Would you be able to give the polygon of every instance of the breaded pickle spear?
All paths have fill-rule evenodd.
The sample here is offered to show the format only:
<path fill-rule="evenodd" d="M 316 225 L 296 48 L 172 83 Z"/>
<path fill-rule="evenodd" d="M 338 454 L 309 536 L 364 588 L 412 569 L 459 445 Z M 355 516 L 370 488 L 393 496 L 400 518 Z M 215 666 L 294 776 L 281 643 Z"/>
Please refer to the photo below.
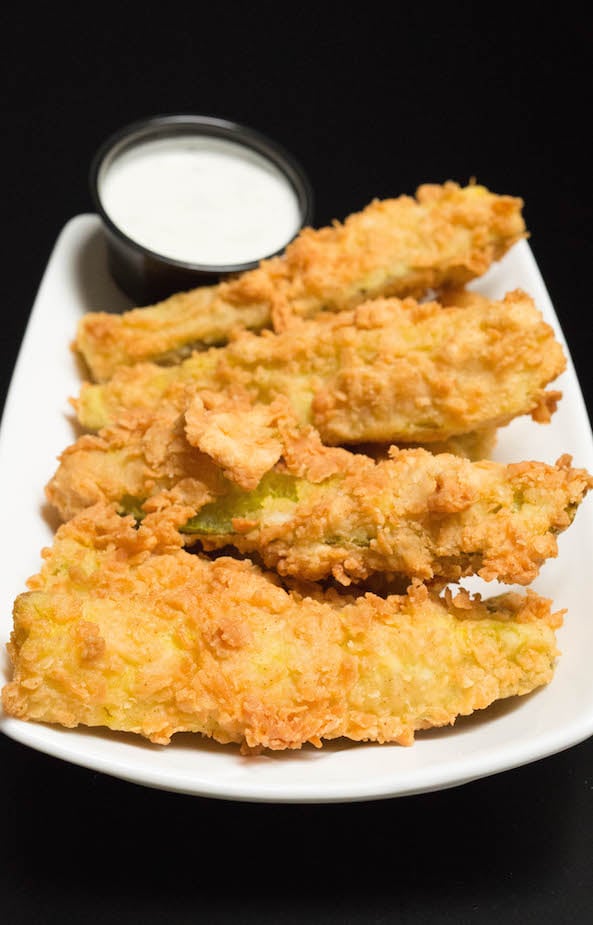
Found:
<path fill-rule="evenodd" d="M 169 538 L 108 511 L 97 509 L 60 528 L 40 574 L 29 581 L 30 590 L 17 598 L 9 650 L 14 676 L 1 692 L 5 712 L 19 719 L 74 727 L 80 724 L 139 734 L 165 745 L 177 731 L 197 732 L 223 743 L 241 743 L 245 748 L 294 749 L 342 737 L 354 740 L 413 744 L 415 730 L 446 725 L 501 698 L 524 694 L 551 681 L 558 653 L 554 632 L 563 615 L 551 613 L 550 602 L 535 595 L 505 594 L 484 602 L 462 593 L 456 598 L 432 596 L 424 586 L 412 587 L 406 596 L 344 596 L 305 589 L 287 591 L 253 564 L 223 557 L 214 562 L 169 546 Z"/>
<path fill-rule="evenodd" d="M 557 535 L 568 527 L 586 491 L 593 485 L 593 480 L 582 471 L 570 469 L 566 461 L 555 467 L 535 462 L 504 465 L 486 461 L 474 463 L 445 454 L 435 456 L 423 450 L 405 450 L 370 470 L 329 479 L 316 485 L 273 473 L 263 478 L 258 488 L 250 494 L 236 490 L 206 505 L 180 529 L 199 540 L 206 551 L 232 545 L 244 553 L 257 553 L 265 564 L 283 574 L 317 581 L 331 575 L 345 585 L 379 573 L 397 573 L 428 580 L 436 577 L 450 581 L 474 573 L 485 579 L 527 585 L 536 577 L 544 560 L 557 555 Z"/>
<path fill-rule="evenodd" d="M 174 295 L 161 303 L 116 315 L 103 312 L 88 313 L 79 324 L 75 345 L 96 382 L 110 378 L 117 367 L 149 360 L 167 364 L 181 360 L 198 346 L 225 343 L 237 327 L 259 330 L 273 325 L 277 330 L 289 324 L 292 316 L 307 318 L 323 311 L 341 311 L 380 295 L 419 296 L 432 289 L 462 285 L 480 275 L 526 233 L 521 198 L 496 195 L 477 183 L 463 188 L 451 181 L 443 185 L 421 185 L 415 198 L 406 196 L 375 202 L 340 223 L 317 230 L 306 228 L 287 248 L 284 255 L 262 261 L 259 267 L 227 282 Z"/>
<path fill-rule="evenodd" d="M 258 402 L 270 402 L 277 394 L 287 397 L 301 422 L 314 425 L 327 445 L 367 442 L 428 443 L 506 424 L 518 415 L 531 414 L 536 420 L 548 420 L 561 393 L 544 390 L 565 368 L 564 350 L 528 295 L 518 289 L 499 301 L 479 300 L 469 308 L 395 299 L 373 300 L 350 312 L 302 323 L 281 334 L 244 334 L 225 347 L 196 354 L 175 367 L 164 368 L 152 363 L 119 369 L 108 384 L 84 384 L 75 404 L 80 422 L 88 429 L 98 429 L 116 420 L 124 410 L 153 409 L 164 405 L 183 406 L 188 391 L 209 389 L 217 392 L 242 389 Z"/>
<path fill-rule="evenodd" d="M 487 580 L 526 584 L 535 578 L 544 560 L 557 554 L 556 535 L 568 527 L 593 478 L 584 470 L 571 468 L 571 457 L 564 457 L 554 466 L 532 461 L 506 465 L 489 461 L 475 462 L 448 454 L 434 455 L 422 449 L 393 451 L 391 458 L 378 462 L 346 450 L 323 447 L 313 435 L 270 434 L 250 448 L 234 443 L 223 430 L 210 430 L 211 457 L 188 445 L 180 418 L 175 424 L 164 420 L 144 422 L 81 438 L 62 455 L 58 470 L 47 487 L 47 498 L 66 519 L 98 501 L 115 503 L 120 511 L 137 515 L 183 505 L 178 524 L 188 543 L 199 541 L 209 551 L 231 544 L 243 553 L 257 553 L 266 565 L 283 574 L 316 581 L 332 575 L 344 585 L 383 571 L 428 580 L 435 578 L 453 580 L 475 572 Z M 243 425 L 250 429 L 254 421 L 244 417 Z"/>

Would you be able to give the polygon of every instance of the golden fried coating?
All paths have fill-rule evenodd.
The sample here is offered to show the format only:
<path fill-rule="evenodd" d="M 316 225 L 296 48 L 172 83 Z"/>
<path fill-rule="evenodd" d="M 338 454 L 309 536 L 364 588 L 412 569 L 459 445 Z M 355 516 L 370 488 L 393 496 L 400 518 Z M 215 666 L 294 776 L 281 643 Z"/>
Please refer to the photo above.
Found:
<path fill-rule="evenodd" d="M 372 203 L 363 210 L 328 228 L 303 230 L 281 256 L 262 261 L 259 267 L 230 281 L 177 294 L 154 306 L 134 309 L 120 315 L 101 312 L 88 313 L 80 322 L 74 346 L 86 362 L 93 380 L 106 381 L 119 366 L 150 360 L 166 364 L 179 361 L 199 345 L 223 344 L 237 327 L 259 330 L 273 325 L 276 330 L 284 329 L 296 317 L 307 318 L 323 311 L 335 312 L 350 309 L 367 299 L 385 295 L 420 296 L 431 290 L 460 286 L 485 272 L 493 261 L 500 259 L 516 241 L 526 236 L 521 199 L 490 192 L 476 183 L 463 188 L 451 181 L 441 185 L 423 185 L 418 190 L 415 198 L 407 196 Z"/>
<path fill-rule="evenodd" d="M 130 419 L 118 426 L 80 439 L 63 454 L 57 472 L 47 487 L 47 498 L 66 519 L 98 501 L 116 504 L 120 511 L 138 514 L 166 510 L 173 505 L 184 505 L 185 519 L 178 522 L 189 543 L 198 540 L 209 551 L 231 544 L 243 553 L 256 553 L 279 573 L 316 581 L 331 575 L 344 584 L 361 581 L 375 573 L 400 573 L 425 580 L 437 577 L 451 581 L 475 572 L 485 579 L 527 584 L 535 578 L 544 560 L 557 554 L 556 535 L 567 528 L 593 480 L 585 470 L 571 468 L 571 457 L 563 457 L 555 467 L 535 461 L 509 465 L 487 461 L 475 462 L 448 454 L 432 454 L 423 449 L 391 450 L 389 459 L 377 462 L 361 454 L 324 446 L 313 429 L 298 427 L 281 401 L 262 409 L 239 408 L 234 415 L 227 404 L 207 409 L 198 396 L 183 419 L 173 414 Z"/>
<path fill-rule="evenodd" d="M 452 581 L 474 573 L 485 579 L 526 585 L 534 580 L 546 559 L 557 556 L 557 536 L 569 526 L 586 492 L 593 486 L 593 480 L 585 471 L 572 469 L 568 458 L 553 466 L 531 461 L 507 466 L 485 461 L 474 463 L 446 454 L 434 455 L 420 449 L 396 451 L 391 459 L 342 475 L 333 476 L 316 485 L 291 477 L 281 482 L 273 473 L 264 477 L 255 493 L 231 491 L 223 498 L 208 502 L 180 529 L 200 541 L 203 548 L 210 551 L 232 545 L 244 553 L 257 553 L 265 564 L 283 574 L 317 581 L 331 575 L 343 584 L 362 581 L 374 573 L 396 573 L 427 580 L 438 578 Z"/>
<path fill-rule="evenodd" d="M 226 483 L 222 472 L 209 457 L 193 448 L 186 439 L 183 418 L 174 413 L 157 415 L 131 415 L 121 421 L 117 426 L 106 428 L 99 433 L 80 437 L 60 455 L 58 469 L 46 488 L 47 499 L 57 510 L 63 520 L 69 520 L 81 511 L 99 501 L 119 502 L 122 507 L 137 513 L 143 501 L 154 494 L 161 497 L 163 493 L 172 501 L 187 501 L 195 511 L 204 503 L 224 492 Z"/>
<path fill-rule="evenodd" d="M 490 458 L 497 444 L 499 433 L 497 428 L 491 427 L 452 437 L 447 440 L 428 444 L 408 443 L 401 442 L 397 444 L 400 449 L 423 448 L 435 454 L 442 453 L 450 453 L 475 461 Z M 354 444 L 347 446 L 350 450 L 370 456 L 377 461 L 388 458 L 393 443 L 366 443 Z"/>
<path fill-rule="evenodd" d="M 141 734 L 155 743 L 167 744 L 176 731 L 197 732 L 223 743 L 241 743 L 245 748 L 294 749 L 344 736 L 352 740 L 413 744 L 415 730 L 446 725 L 501 698 L 523 694 L 551 682 L 558 654 L 554 631 L 563 615 L 551 613 L 550 602 L 533 594 L 508 594 L 483 602 L 464 593 L 439 599 L 422 586 L 412 586 L 406 596 L 343 596 L 282 589 L 277 579 L 249 563 L 222 557 L 215 562 L 171 547 L 169 533 L 146 521 L 137 531 L 131 517 L 123 518 L 99 506 L 60 528 L 40 574 L 28 582 L 31 590 L 17 597 L 9 651 L 14 669 L 13 678 L 1 691 L 5 712 L 20 719 L 74 727 L 80 724 Z"/>
<path fill-rule="evenodd" d="M 494 429 L 525 413 L 542 422 L 549 420 L 562 393 L 545 389 L 565 368 L 564 350 L 527 293 L 515 290 L 500 301 L 481 300 L 468 308 L 394 299 L 370 301 L 353 311 L 300 323 L 282 334 L 246 332 L 225 347 L 197 353 L 176 367 L 164 368 L 153 363 L 121 368 L 107 385 L 85 384 L 74 403 L 81 425 L 94 430 L 118 420 L 123 411 L 185 406 L 188 394 L 198 390 L 233 393 L 242 390 L 255 401 L 267 403 L 280 394 L 288 398 L 300 422 L 314 425 L 327 445 L 357 444 L 362 442 L 421 443 L 441 442 L 470 432 Z"/>

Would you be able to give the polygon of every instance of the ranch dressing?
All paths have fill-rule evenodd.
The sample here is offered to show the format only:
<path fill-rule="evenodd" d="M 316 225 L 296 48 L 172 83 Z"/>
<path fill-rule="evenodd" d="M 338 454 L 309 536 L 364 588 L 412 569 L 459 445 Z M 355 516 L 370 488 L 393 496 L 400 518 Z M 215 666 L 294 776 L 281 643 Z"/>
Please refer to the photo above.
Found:
<path fill-rule="evenodd" d="M 235 265 L 255 261 L 281 250 L 296 234 L 301 224 L 301 214 L 296 193 L 287 177 L 269 160 L 251 149 L 227 140 L 209 137 L 182 137 L 148 141 L 126 150 L 113 161 L 101 178 L 99 192 L 103 207 L 115 225 L 129 237 L 154 252 L 181 261 L 212 266 Z"/>

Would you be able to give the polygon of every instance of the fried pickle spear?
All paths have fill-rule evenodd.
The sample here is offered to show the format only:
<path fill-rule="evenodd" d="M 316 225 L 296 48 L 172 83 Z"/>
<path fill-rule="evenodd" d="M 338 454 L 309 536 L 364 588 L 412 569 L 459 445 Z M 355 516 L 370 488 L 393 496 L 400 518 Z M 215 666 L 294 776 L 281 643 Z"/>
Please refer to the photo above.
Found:
<path fill-rule="evenodd" d="M 466 433 L 500 427 L 519 415 L 529 414 L 538 421 L 548 421 L 562 393 L 545 389 L 565 368 L 564 351 L 529 295 L 517 289 L 500 301 L 479 300 L 469 308 L 395 299 L 369 301 L 351 312 L 302 323 L 281 334 L 255 335 L 247 332 L 225 347 L 195 354 L 176 367 L 164 368 L 152 363 L 120 369 L 107 385 L 85 384 L 74 404 L 82 426 L 96 430 L 119 419 L 123 411 L 185 405 L 188 392 L 208 389 L 218 392 L 243 390 L 258 402 L 270 402 L 279 394 L 288 398 L 300 422 L 314 425 L 327 445 L 368 442 L 421 443 L 440 442 Z"/>
<path fill-rule="evenodd" d="M 115 504 L 120 511 L 139 516 L 180 504 L 192 512 L 179 525 L 189 543 L 199 541 L 207 551 L 233 544 L 241 553 L 257 553 L 266 565 L 283 574 L 315 581 L 331 576 L 345 585 L 377 573 L 401 574 L 425 580 L 437 578 L 451 581 L 476 572 L 484 579 L 527 584 L 535 578 L 544 560 L 557 554 L 557 535 L 569 526 L 593 479 L 585 470 L 571 468 L 571 457 L 562 457 L 555 466 L 533 461 L 508 465 L 487 461 L 473 463 L 449 454 L 434 455 L 422 449 L 391 451 L 391 458 L 379 462 L 344 449 L 323 447 L 315 431 L 295 426 L 282 405 L 231 412 L 222 408 L 206 409 L 197 397 L 184 418 L 164 417 L 133 420 L 95 436 L 83 436 L 63 454 L 57 471 L 47 487 L 47 497 L 64 519 L 99 501 Z"/>
<path fill-rule="evenodd" d="M 412 745 L 415 731 L 449 724 L 502 698 L 525 694 L 552 680 L 558 653 L 554 631 L 562 623 L 562 613 L 551 614 L 550 602 L 530 592 L 472 601 L 466 592 L 438 599 L 422 586 L 412 586 L 407 595 L 386 597 L 284 590 L 275 578 L 248 562 L 225 558 L 212 561 L 171 546 L 169 533 L 145 522 L 137 531 L 133 521 L 99 507 L 60 528 L 41 572 L 16 600 L 9 651 L 14 677 L 1 692 L 5 712 L 19 719 L 74 727 L 81 724 L 140 734 L 155 743 L 168 744 L 175 732 L 196 732 L 222 743 L 241 743 L 245 749 L 294 749 L 342 737 L 353 740 Z"/>
<path fill-rule="evenodd" d="M 287 326 L 293 317 L 307 318 L 324 311 L 343 311 L 371 298 L 384 295 L 421 296 L 428 291 L 462 285 L 485 272 L 493 261 L 500 259 L 516 241 L 527 236 L 522 215 L 522 199 L 495 194 L 476 184 L 464 187 L 452 182 L 420 186 L 415 198 L 407 196 L 372 203 L 340 224 L 316 230 L 307 227 L 287 248 L 284 255 L 262 261 L 259 267 L 228 282 L 180 293 L 153 306 L 134 309 L 119 315 L 102 312 L 88 313 L 80 322 L 74 344 L 96 382 L 109 379 L 117 367 L 149 360 L 166 364 L 178 362 L 198 346 L 225 343 L 237 327 L 259 330 L 273 325 L 277 331 Z"/>

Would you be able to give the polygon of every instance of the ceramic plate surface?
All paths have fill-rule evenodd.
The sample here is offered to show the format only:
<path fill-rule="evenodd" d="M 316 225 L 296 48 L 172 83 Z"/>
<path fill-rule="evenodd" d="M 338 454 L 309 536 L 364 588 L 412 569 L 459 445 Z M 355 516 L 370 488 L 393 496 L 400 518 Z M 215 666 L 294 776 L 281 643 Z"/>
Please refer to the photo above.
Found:
<path fill-rule="evenodd" d="M 557 637 L 562 654 L 551 685 L 526 697 L 507 700 L 444 729 L 419 733 L 414 747 L 341 742 L 316 749 L 243 758 L 236 747 L 221 746 L 190 734 L 177 735 L 168 747 L 154 746 L 135 736 L 83 729 L 69 730 L 0 717 L 0 727 L 6 735 L 44 753 L 139 784 L 191 794 L 237 800 L 301 802 L 349 801 L 394 797 L 455 786 L 540 759 L 576 744 L 593 734 L 593 622 L 590 611 L 590 581 L 593 558 L 593 497 L 585 499 L 571 528 L 559 538 L 559 558 L 546 563 L 532 588 L 554 600 L 555 609 L 567 608 L 565 622 Z M 0 432 L 1 505 L 4 526 L 0 534 L 0 644 L 3 650 L 12 626 L 11 605 L 29 577 L 39 570 L 41 548 L 50 544 L 56 524 L 44 503 L 44 486 L 55 470 L 57 456 L 76 436 L 68 398 L 78 393 L 81 375 L 70 347 L 78 320 L 88 310 L 131 307 L 108 276 L 100 223 L 94 214 L 73 217 L 60 234 L 39 289 L 15 369 Z M 552 464 L 562 453 L 571 453 L 575 465 L 593 471 L 593 441 L 584 402 L 559 322 L 527 241 L 522 241 L 471 288 L 498 299 L 511 289 L 522 288 L 531 295 L 567 350 L 568 369 L 554 385 L 565 394 L 550 425 L 538 425 L 526 417 L 501 430 L 494 458 L 508 462 L 535 458 Z M 468 586 L 494 595 L 502 588 L 477 582 Z M 8 658 L 2 654 L 0 683 L 9 679 Z"/>

